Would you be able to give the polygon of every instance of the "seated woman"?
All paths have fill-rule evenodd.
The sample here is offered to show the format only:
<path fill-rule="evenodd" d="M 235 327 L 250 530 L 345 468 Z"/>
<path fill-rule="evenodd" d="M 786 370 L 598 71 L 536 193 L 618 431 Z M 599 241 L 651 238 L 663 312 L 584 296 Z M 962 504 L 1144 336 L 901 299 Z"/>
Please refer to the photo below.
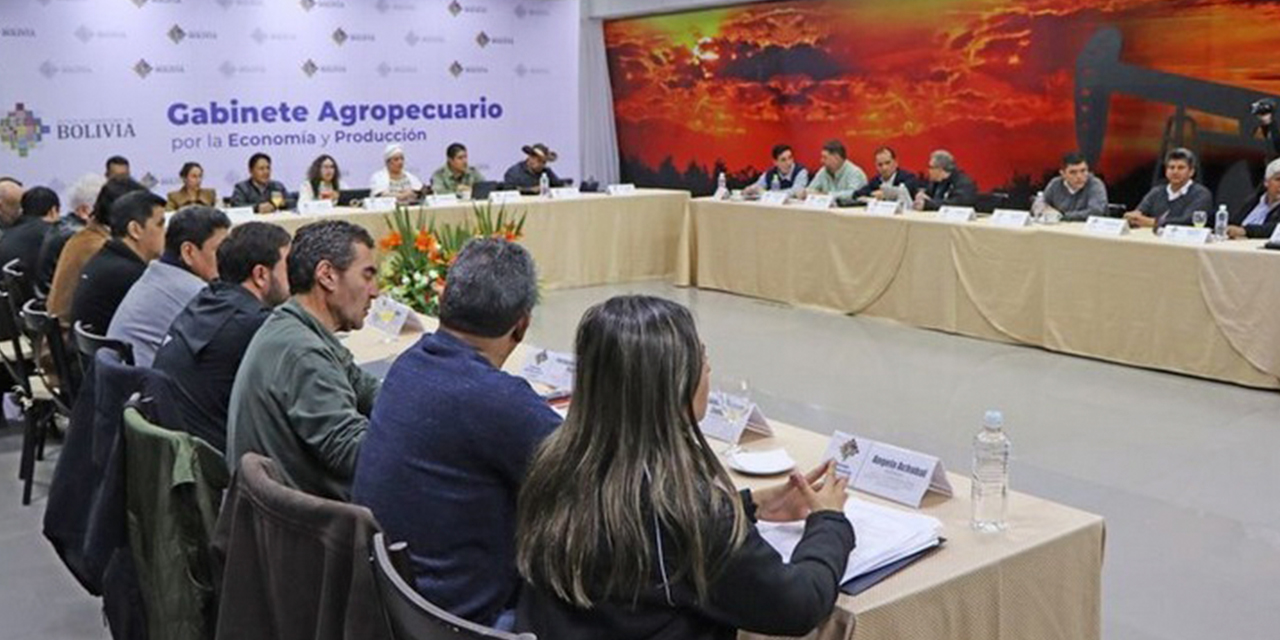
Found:
<path fill-rule="evenodd" d="M 299 202 L 318 200 L 332 200 L 336 203 L 340 194 L 340 172 L 335 160 L 330 155 L 322 154 L 313 161 L 308 170 L 307 179 L 299 186 Z"/>
<path fill-rule="evenodd" d="M 530 465 L 517 505 L 517 566 L 527 584 L 519 601 L 516 629 L 555 639 L 734 638 L 737 629 L 788 636 L 808 633 L 831 614 L 855 537 L 843 510 L 847 482 L 837 479 L 830 464 L 813 471 L 808 478 L 794 474 L 786 484 L 763 490 L 738 492 L 697 425 L 707 410 L 710 368 L 689 310 L 673 302 L 646 296 L 621 296 L 588 309 L 577 330 L 574 398 L 565 423 L 542 444 Z M 754 520 L 805 520 L 804 535 L 789 564 L 759 535 Z"/>
<path fill-rule="evenodd" d="M 392 143 L 384 149 L 384 168 L 374 173 L 370 180 L 370 197 L 395 197 L 400 205 L 418 201 L 425 186 L 419 178 L 405 169 L 405 152 L 401 145 Z"/>
<path fill-rule="evenodd" d="M 178 189 L 167 193 L 166 210 L 175 211 L 183 207 L 190 205 L 217 206 L 217 199 L 215 190 L 202 188 L 203 168 L 198 162 L 185 162 L 180 171 L 182 186 Z"/>

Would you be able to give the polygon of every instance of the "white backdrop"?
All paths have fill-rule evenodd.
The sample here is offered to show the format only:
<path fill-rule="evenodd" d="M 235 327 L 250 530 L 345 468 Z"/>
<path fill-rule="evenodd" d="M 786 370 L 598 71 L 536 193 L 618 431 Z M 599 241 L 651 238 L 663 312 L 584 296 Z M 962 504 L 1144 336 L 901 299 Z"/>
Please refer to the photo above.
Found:
<path fill-rule="evenodd" d="M 579 177 L 579 0 L 4 0 L 0 5 L 0 174 L 62 190 L 84 172 L 101 172 L 106 157 L 119 153 L 130 158 L 133 173 L 160 193 L 177 187 L 180 164 L 193 159 L 205 167 L 205 183 L 224 196 L 247 174 L 247 158 L 259 149 L 274 157 L 274 177 L 295 190 L 314 156 L 324 152 L 335 156 L 343 172 L 344 188 L 365 188 L 370 175 L 382 165 L 382 150 L 390 139 L 406 146 L 408 168 L 425 180 L 443 162 L 445 146 L 456 140 L 467 145 L 472 163 L 491 179 L 500 179 L 507 166 L 523 158 L 520 146 L 543 141 L 561 155 L 554 167 L 564 177 Z M 196 124 L 197 109 L 230 108 L 234 106 L 256 108 L 260 121 Z M 290 121 L 265 122 L 266 108 L 283 106 Z M 444 117 L 460 109 L 466 117 Z"/>

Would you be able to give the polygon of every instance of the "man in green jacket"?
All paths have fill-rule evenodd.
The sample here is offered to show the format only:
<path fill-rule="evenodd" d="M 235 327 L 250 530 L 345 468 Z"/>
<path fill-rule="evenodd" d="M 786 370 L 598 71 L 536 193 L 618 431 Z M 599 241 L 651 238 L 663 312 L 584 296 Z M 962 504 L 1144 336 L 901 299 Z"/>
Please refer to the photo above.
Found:
<path fill-rule="evenodd" d="M 372 237 L 362 227 L 336 220 L 307 224 L 296 231 L 287 262 L 292 298 L 274 311 L 251 340 L 237 373 L 231 395 L 228 428 L 227 461 L 233 472 L 242 454 L 252 451 L 272 458 L 279 465 L 288 484 L 307 493 L 331 499 L 348 500 L 357 457 L 368 426 L 368 419 L 380 382 L 360 368 L 334 334 L 361 328 L 372 301 L 379 295 Z"/>
<path fill-rule="evenodd" d="M 453 193 L 460 194 L 470 191 L 477 183 L 484 181 L 484 177 L 473 167 L 469 166 L 468 152 L 465 146 L 456 142 L 448 146 L 446 152 L 447 157 L 446 164 L 435 171 L 431 178 L 431 185 L 433 193 L 440 195 Z"/>
<path fill-rule="evenodd" d="M 836 199 L 852 197 L 854 192 L 866 185 L 868 181 L 865 172 L 855 164 L 847 159 L 847 151 L 844 145 L 837 140 L 831 140 L 823 145 L 821 153 L 821 168 L 817 171 L 805 190 L 804 195 L 813 194 L 830 194 Z"/>

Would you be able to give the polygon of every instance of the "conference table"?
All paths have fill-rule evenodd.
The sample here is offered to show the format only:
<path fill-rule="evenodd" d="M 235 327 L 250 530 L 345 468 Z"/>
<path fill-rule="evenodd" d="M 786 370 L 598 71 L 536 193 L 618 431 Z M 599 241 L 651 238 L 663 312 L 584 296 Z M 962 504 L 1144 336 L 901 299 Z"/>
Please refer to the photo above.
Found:
<path fill-rule="evenodd" d="M 925 328 L 1268 389 L 1280 389 L 1280 252 L 1260 250 L 1262 240 L 1243 240 L 1194 246 L 1160 239 L 1148 228 L 1112 238 L 1089 232 L 1084 224 L 998 226 L 985 219 L 969 222 L 949 222 L 936 213 L 910 212 L 900 215 L 874 215 L 861 208 L 823 210 L 696 198 L 688 204 L 677 283 L 845 313 L 886 318 Z"/>
<path fill-rule="evenodd" d="M 522 244 L 528 248 L 536 261 L 542 286 L 549 289 L 580 287 L 657 279 L 669 281 L 675 277 L 679 240 L 689 192 L 638 188 L 634 193 L 623 195 L 584 193 L 569 199 L 526 197 L 504 205 L 493 205 L 494 215 L 502 207 L 510 214 L 527 215 Z M 389 234 L 388 220 L 393 210 L 372 211 L 350 207 L 336 207 L 325 213 L 303 215 L 291 212 L 257 215 L 254 219 L 281 225 L 292 233 L 305 224 L 324 219 L 343 219 L 365 227 L 378 240 Z M 433 219 L 439 224 L 457 224 L 474 219 L 474 204 L 468 200 L 453 204 L 409 207 L 413 220 L 421 213 L 428 224 Z"/>
<path fill-rule="evenodd" d="M 1043 640 L 1098 640 L 1101 632 L 1101 573 L 1105 540 L 1104 520 L 1099 516 L 1017 492 L 1010 493 L 1007 532 L 986 535 L 970 529 L 969 481 L 963 475 L 949 474 L 955 497 L 927 494 L 920 511 L 939 519 L 944 525 L 945 546 L 856 596 L 840 594 L 834 614 L 807 638 L 873 640 L 971 640 L 975 638 L 1013 638 Z M 826 449 L 827 437 L 795 426 L 773 422 L 773 437 L 750 436 L 741 444 L 746 451 L 785 448 L 802 470 L 819 465 Z M 360 364 L 385 363 L 413 345 L 422 334 L 404 333 L 394 339 L 367 327 L 342 338 Z M 784 481 L 785 477 L 750 477 L 730 472 L 739 487 L 761 487 Z M 514 374 L 536 349 L 521 345 L 509 360 L 506 369 Z M 858 493 L 859 498 L 882 504 L 891 504 L 873 496 Z M 435 320 L 422 318 L 426 330 L 434 330 Z M 740 638 L 762 638 L 756 634 L 740 633 Z"/>

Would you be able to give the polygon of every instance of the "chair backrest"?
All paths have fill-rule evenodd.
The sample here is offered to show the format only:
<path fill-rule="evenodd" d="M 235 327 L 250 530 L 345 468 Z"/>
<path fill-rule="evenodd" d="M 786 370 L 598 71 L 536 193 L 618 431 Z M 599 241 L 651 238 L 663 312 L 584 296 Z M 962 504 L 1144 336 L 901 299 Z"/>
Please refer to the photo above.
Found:
<path fill-rule="evenodd" d="M 16 310 L 13 305 L 13 298 L 8 291 L 0 290 L 0 341 L 9 343 L 8 349 L 0 348 L 0 359 L 9 376 L 28 393 L 30 392 L 29 383 L 29 370 L 27 360 L 28 355 L 24 351 L 21 338 L 22 334 L 18 327 Z"/>
<path fill-rule="evenodd" d="M 75 343 L 86 370 L 98 351 L 105 348 L 115 351 L 120 357 L 121 361 L 130 366 L 135 365 L 131 346 L 123 341 L 107 338 L 106 336 L 93 333 L 83 326 L 82 322 L 76 321 L 74 325 Z"/>
<path fill-rule="evenodd" d="M 60 322 L 45 310 L 41 301 L 32 298 L 21 308 L 22 328 L 32 344 L 42 344 L 46 350 L 53 365 L 58 384 L 50 386 L 56 399 L 68 413 L 78 394 L 80 379 L 80 372 L 67 352 Z"/>
<path fill-rule="evenodd" d="M 508 640 L 536 640 L 536 636 L 527 633 L 519 634 L 508 633 L 473 623 L 452 614 L 426 600 L 409 584 L 407 548 L 403 543 L 396 543 L 388 547 L 383 533 L 378 533 L 373 538 L 371 560 L 374 568 L 375 582 L 384 612 L 394 640 L 455 640 L 469 638 Z"/>
<path fill-rule="evenodd" d="M 22 267 L 19 259 L 15 258 L 0 268 L 5 287 L 14 301 L 14 309 L 20 309 L 30 299 L 34 297 L 34 288 Z"/>

